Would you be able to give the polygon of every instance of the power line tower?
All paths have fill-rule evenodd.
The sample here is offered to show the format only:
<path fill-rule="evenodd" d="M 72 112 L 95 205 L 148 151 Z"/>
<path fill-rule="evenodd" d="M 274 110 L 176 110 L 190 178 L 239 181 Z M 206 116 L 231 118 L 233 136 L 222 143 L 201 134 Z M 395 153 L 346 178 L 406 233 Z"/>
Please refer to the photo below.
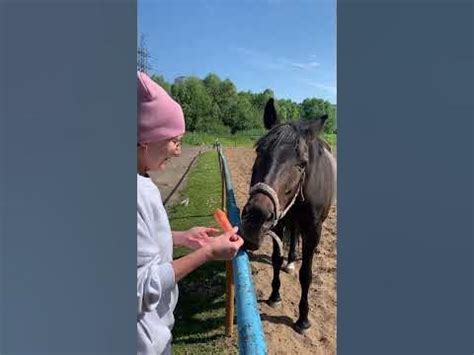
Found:
<path fill-rule="evenodd" d="M 142 34 L 140 39 L 140 43 L 137 49 L 137 70 L 145 73 L 149 74 L 152 68 L 150 64 L 149 65 L 149 60 L 151 57 L 147 48 L 145 36 Z"/>

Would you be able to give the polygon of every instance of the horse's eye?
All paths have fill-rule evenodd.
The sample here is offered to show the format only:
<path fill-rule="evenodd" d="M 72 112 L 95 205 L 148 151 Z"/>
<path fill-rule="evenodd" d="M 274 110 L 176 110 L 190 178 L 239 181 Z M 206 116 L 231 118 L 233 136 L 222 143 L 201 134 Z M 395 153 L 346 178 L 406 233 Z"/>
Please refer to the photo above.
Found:
<path fill-rule="evenodd" d="M 287 186 L 285 190 L 285 194 L 288 195 L 292 193 L 293 192 L 293 188 L 291 186 Z"/>

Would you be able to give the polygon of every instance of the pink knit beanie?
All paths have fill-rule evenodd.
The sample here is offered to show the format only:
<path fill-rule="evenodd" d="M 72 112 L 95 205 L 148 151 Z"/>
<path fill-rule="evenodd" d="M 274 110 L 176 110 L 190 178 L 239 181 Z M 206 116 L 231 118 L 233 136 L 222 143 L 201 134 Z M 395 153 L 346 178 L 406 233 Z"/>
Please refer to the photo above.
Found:
<path fill-rule="evenodd" d="M 174 101 L 166 91 L 151 79 L 144 72 L 137 72 L 137 79 L 138 88 L 137 93 L 138 115 L 138 143 L 151 143 L 166 139 L 170 139 L 185 133 L 185 124 L 184 115 L 182 109 L 178 103 Z"/>

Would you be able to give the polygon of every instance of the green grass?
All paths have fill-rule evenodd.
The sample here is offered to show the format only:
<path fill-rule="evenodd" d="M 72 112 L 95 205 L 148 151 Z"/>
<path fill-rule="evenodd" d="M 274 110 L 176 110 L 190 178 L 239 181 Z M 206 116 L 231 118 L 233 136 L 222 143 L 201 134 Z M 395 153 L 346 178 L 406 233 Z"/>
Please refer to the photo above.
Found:
<path fill-rule="evenodd" d="M 217 138 L 222 145 L 230 147 L 234 146 L 245 147 L 253 147 L 256 142 L 266 131 L 264 130 L 251 130 L 232 135 L 221 135 L 202 132 L 190 132 L 185 135 L 183 139 L 183 144 L 194 146 L 207 145 L 211 145 L 215 143 Z M 337 135 L 332 133 L 326 133 L 322 135 L 334 148 L 336 145 L 336 141 Z"/>
<path fill-rule="evenodd" d="M 215 143 L 217 138 L 224 146 L 243 146 L 252 147 L 256 141 L 264 132 L 260 130 L 253 130 L 233 135 L 229 134 L 221 134 L 223 135 L 200 132 L 190 132 L 185 135 L 183 139 L 183 143 L 189 145 L 211 145 Z"/>
<path fill-rule="evenodd" d="M 236 343 L 226 339 L 224 334 L 225 308 L 225 262 L 209 262 L 193 272 L 180 282 L 179 286 L 180 290 L 179 301 L 175 312 L 176 322 L 173 332 L 173 354 L 232 354 L 237 353 Z M 177 205 L 172 207 L 169 212 L 171 226 L 173 230 L 186 230 L 195 226 L 216 226 L 212 214 L 216 208 L 221 208 L 221 185 L 219 169 L 216 152 L 212 151 L 200 155 L 195 167 L 190 173 L 187 184 L 182 193 L 183 197 L 189 198 L 189 206 Z M 185 255 L 190 251 L 185 248 L 175 248 L 174 253 L 175 258 Z"/>

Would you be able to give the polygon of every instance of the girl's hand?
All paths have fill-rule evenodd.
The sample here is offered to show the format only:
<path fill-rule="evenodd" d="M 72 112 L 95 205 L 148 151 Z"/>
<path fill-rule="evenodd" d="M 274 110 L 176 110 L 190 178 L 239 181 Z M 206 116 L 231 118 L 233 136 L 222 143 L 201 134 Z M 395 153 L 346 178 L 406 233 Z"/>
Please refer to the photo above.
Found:
<path fill-rule="evenodd" d="M 209 252 L 209 256 L 211 260 L 232 260 L 235 256 L 244 242 L 240 236 L 236 234 L 238 229 L 239 228 L 235 227 L 233 229 L 215 238 L 212 238 L 212 242 L 205 247 Z"/>
<path fill-rule="evenodd" d="M 206 227 L 195 227 L 183 232 L 181 243 L 184 246 L 194 250 L 198 249 L 211 243 L 213 238 L 211 237 L 216 235 L 220 232 L 218 229 Z"/>

